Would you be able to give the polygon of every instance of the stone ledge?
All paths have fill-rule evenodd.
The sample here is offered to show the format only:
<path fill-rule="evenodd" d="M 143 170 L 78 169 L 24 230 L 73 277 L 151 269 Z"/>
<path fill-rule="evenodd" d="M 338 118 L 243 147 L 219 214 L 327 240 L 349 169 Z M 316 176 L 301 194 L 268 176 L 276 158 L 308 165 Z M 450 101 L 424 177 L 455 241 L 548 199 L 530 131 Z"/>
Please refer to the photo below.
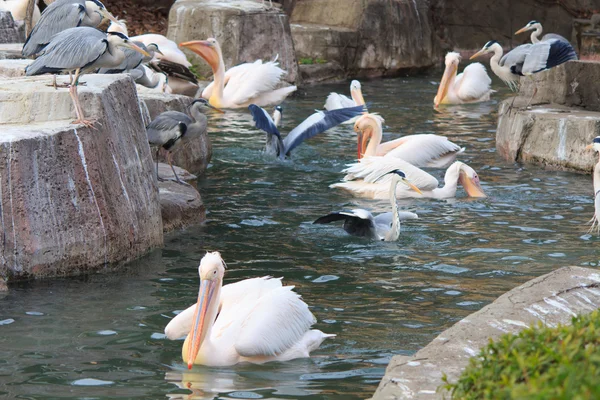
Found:
<path fill-rule="evenodd" d="M 495 339 L 507 332 L 516 333 L 525 328 L 541 321 L 547 325 L 568 324 L 574 315 L 589 313 L 600 306 L 600 274 L 597 270 L 578 267 L 564 267 L 532 280 L 506 293 L 489 305 L 465 318 L 443 332 L 429 344 L 417 352 L 413 357 L 397 356 L 392 359 L 378 388 L 372 399 L 377 400 L 408 399 L 443 399 L 449 393 L 437 392 L 438 387 L 443 384 L 441 378 L 444 373 L 450 381 L 456 381 L 468 363 L 469 359 L 477 354 L 480 348 L 487 344 L 489 339 Z"/>

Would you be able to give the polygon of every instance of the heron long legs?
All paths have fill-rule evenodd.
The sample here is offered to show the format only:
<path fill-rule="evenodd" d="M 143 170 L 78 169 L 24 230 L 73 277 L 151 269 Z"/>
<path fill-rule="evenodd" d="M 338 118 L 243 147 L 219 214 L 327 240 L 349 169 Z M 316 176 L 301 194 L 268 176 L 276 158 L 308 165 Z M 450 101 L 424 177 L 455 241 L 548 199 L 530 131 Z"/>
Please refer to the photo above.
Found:
<path fill-rule="evenodd" d="M 84 117 L 83 110 L 80 103 L 78 98 L 77 87 L 79 83 L 79 78 L 81 73 L 81 69 L 79 67 L 76 71 L 72 84 L 69 87 L 69 91 L 74 104 L 77 119 L 71 123 L 78 124 L 83 124 L 88 127 L 93 127 L 95 120 L 86 120 Z"/>
<path fill-rule="evenodd" d="M 175 177 L 175 180 L 176 182 L 185 186 L 192 186 L 186 182 L 182 181 L 178 176 L 172 164 L 172 153 L 169 151 L 168 150 L 167 156 L 167 160 L 170 166 Z"/>

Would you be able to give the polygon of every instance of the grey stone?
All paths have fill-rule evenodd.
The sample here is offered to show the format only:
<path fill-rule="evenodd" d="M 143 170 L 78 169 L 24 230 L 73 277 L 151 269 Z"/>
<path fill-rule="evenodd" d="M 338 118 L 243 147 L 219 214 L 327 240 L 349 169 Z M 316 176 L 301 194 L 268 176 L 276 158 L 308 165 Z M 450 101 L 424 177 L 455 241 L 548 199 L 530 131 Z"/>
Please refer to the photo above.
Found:
<path fill-rule="evenodd" d="M 185 186 L 173 181 L 159 182 L 159 193 L 164 233 L 168 232 L 204 222 L 206 217 L 206 210 L 199 193 L 193 186 Z"/>
<path fill-rule="evenodd" d="M 16 26 L 12 16 L 10 12 L 0 11 L 0 43 L 13 43 L 22 42 L 22 39 Z"/>
<path fill-rule="evenodd" d="M 20 59 L 2 59 L 0 62 L 0 78 L 10 78 L 21 77 L 25 76 L 25 68 L 34 60 Z"/>
<path fill-rule="evenodd" d="M 476 356 L 480 348 L 486 345 L 489 339 L 496 339 L 505 333 L 516 333 L 527 327 L 541 322 L 549 326 L 569 323 L 574 315 L 590 313 L 600 307 L 600 274 L 597 270 L 577 267 L 564 267 L 532 280 L 506 293 L 489 305 L 465 318 L 443 332 L 430 343 L 412 357 L 396 356 L 391 361 L 373 399 L 377 400 L 406 399 L 437 399 L 448 398 L 448 393 L 436 392 L 442 383 L 442 375 L 446 374 L 450 382 L 456 381 L 472 356 Z"/>
<path fill-rule="evenodd" d="M 498 127 L 496 133 L 496 148 L 499 154 L 508 161 L 515 161 L 533 163 L 554 169 L 570 170 L 590 173 L 596 161 L 593 151 L 585 150 L 586 145 L 591 143 L 594 137 L 600 135 L 600 112 L 587 111 L 557 105 L 535 106 L 527 110 L 517 108 L 526 104 L 527 98 L 521 97 L 516 100 L 511 110 L 512 99 L 506 100 L 501 103 L 499 109 Z"/>
<path fill-rule="evenodd" d="M 299 66 L 300 73 L 304 84 L 311 84 L 327 82 L 338 82 L 346 79 L 346 74 L 337 62 L 328 62 L 321 64 L 308 64 Z"/>
<path fill-rule="evenodd" d="M 81 103 L 87 117 L 98 119 L 93 128 L 70 124 L 74 114 L 67 90 L 47 87 L 50 77 L 15 78 L 1 81 L 0 102 L 0 223 L 2 237 L 0 248 L 0 276 L 15 280 L 24 278 L 75 275 L 104 267 L 109 264 L 132 260 L 163 243 L 162 228 L 158 190 L 153 175 L 153 164 L 139 109 L 135 86 L 132 79 L 116 76 L 85 76 L 86 85 L 79 87 Z"/>
<path fill-rule="evenodd" d="M 6 43 L 4 44 L 0 44 L 0 60 L 9 59 L 22 59 L 21 51 L 24 43 Z"/>
<path fill-rule="evenodd" d="M 260 2 L 247 0 L 178 0 L 171 8 L 169 16 L 168 38 L 178 43 L 193 40 L 203 40 L 213 36 L 218 40 L 222 49 L 226 68 L 245 62 L 253 62 L 260 58 L 266 61 L 271 60 L 278 56 L 278 61 L 282 69 L 286 70 L 287 74 L 284 79 L 292 83 L 298 81 L 298 72 L 296 58 L 287 15 L 277 8 L 265 9 Z M 201 76 L 209 77 L 212 73 L 210 67 L 203 59 L 191 51 L 184 49 Z"/>

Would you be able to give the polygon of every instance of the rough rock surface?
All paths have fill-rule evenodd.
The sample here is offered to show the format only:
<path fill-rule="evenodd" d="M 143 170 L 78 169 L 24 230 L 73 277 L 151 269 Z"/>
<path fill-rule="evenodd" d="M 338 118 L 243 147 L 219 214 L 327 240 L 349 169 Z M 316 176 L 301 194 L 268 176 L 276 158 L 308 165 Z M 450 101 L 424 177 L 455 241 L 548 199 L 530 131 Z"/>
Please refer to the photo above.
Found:
<path fill-rule="evenodd" d="M 463 319 L 442 333 L 428 345 L 411 357 L 397 356 L 392 359 L 380 384 L 373 398 L 377 400 L 400 399 L 441 399 L 449 393 L 435 392 L 442 383 L 442 375 L 446 374 L 450 381 L 456 381 L 471 357 L 477 355 L 479 349 L 488 343 L 489 338 L 495 339 L 507 332 L 515 333 L 540 321 L 550 326 L 569 323 L 574 315 L 588 313 L 600 307 L 600 273 L 596 270 L 577 267 L 565 267 L 532 280 L 504 294 L 491 304 Z"/>
<path fill-rule="evenodd" d="M 512 100 L 506 100 L 500 104 L 499 110 L 498 127 L 496 133 L 496 149 L 501 156 L 509 161 L 529 162 L 556 169 L 573 170 L 590 173 L 597 159 L 593 152 L 584 148 L 591 143 L 594 137 L 600 135 L 600 112 L 593 112 L 556 105 L 535 106 L 527 110 L 515 108 L 525 104 L 528 99 L 520 96 L 515 102 L 513 109 L 509 111 Z"/>
<path fill-rule="evenodd" d="M 440 54 L 432 27 L 432 18 L 427 1 L 398 0 L 304 0 L 296 3 L 291 16 L 293 38 L 298 58 L 318 58 L 339 63 L 346 72 L 353 77 L 370 76 L 386 76 L 397 75 L 403 71 L 426 68 L 437 64 Z"/>
<path fill-rule="evenodd" d="M 25 68 L 34 60 L 18 59 L 0 59 L 0 78 L 8 78 L 21 77 L 25 76 Z M 0 52 L 2 51 L 0 48 Z"/>
<path fill-rule="evenodd" d="M 0 44 L 0 60 L 9 59 L 22 59 L 21 51 L 23 46 L 22 43 L 7 43 L 3 44 Z"/>
<path fill-rule="evenodd" d="M 344 71 L 337 62 L 329 62 L 321 64 L 317 64 L 299 65 L 299 70 L 303 84 L 313 84 L 323 82 L 331 82 L 344 81 L 346 75 Z"/>
<path fill-rule="evenodd" d="M 0 249 L 0 276 L 15 279 L 78 274 L 102 267 L 110 263 L 130 260 L 163 243 L 162 228 L 158 190 L 153 177 L 152 161 L 133 83 L 130 79 L 116 76 L 85 76 L 86 85 L 79 88 L 82 106 L 88 118 L 98 118 L 93 129 L 69 123 L 75 116 L 67 90 L 47 87 L 50 77 L 16 78 L 2 81 L 0 95 L 0 220 L 2 239 Z"/>
<path fill-rule="evenodd" d="M 287 71 L 285 78 L 288 82 L 296 82 L 299 76 L 294 48 L 287 15 L 276 8 L 266 10 L 260 2 L 247 0 L 177 0 L 171 9 L 169 16 L 168 38 L 178 43 L 191 40 L 202 40 L 212 36 L 218 40 L 222 49 L 224 61 L 227 68 L 246 62 L 253 62 L 260 58 L 266 61 L 271 60 L 278 56 L 278 60 L 282 69 Z M 186 53 L 197 67 L 200 74 L 207 77 L 212 74 L 211 69 L 205 61 L 194 53 L 186 49 Z"/>
<path fill-rule="evenodd" d="M 14 43 L 21 42 L 22 40 L 17 28 L 16 27 L 14 21 L 10 12 L 0 11 L 0 43 Z"/>

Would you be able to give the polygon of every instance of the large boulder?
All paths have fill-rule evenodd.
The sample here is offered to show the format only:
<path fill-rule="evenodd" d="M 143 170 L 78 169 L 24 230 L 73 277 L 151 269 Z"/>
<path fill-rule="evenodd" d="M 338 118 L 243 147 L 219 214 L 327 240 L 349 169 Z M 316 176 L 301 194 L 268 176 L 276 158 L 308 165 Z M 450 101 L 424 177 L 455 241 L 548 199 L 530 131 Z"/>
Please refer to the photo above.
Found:
<path fill-rule="evenodd" d="M 128 261 L 163 243 L 161 214 L 157 187 L 153 175 L 153 164 L 133 82 L 128 76 L 88 75 L 81 80 L 87 83 L 79 87 L 79 97 L 87 118 L 98 119 L 92 128 L 70 124 L 75 116 L 68 91 L 47 86 L 51 80 L 49 76 L 8 79 L 1 82 L 0 105 L 0 220 L 2 230 L 0 276 L 16 279 L 80 274 L 117 262 Z"/>
<path fill-rule="evenodd" d="M 568 324 L 574 315 L 590 313 L 600 307 L 600 275 L 597 270 L 577 267 L 564 267 L 553 272 L 534 279 L 506 293 L 489 305 L 465 318 L 443 332 L 430 343 L 411 357 L 395 356 L 390 362 L 373 398 L 375 400 L 410 399 L 440 399 L 449 398 L 449 394 L 438 389 L 443 383 L 441 377 L 445 374 L 451 382 L 456 381 L 468 363 L 470 358 L 477 355 L 479 349 L 487 344 L 490 339 L 497 339 L 504 333 L 516 333 L 527 327 L 541 322 L 549 326 L 560 324 Z"/>
<path fill-rule="evenodd" d="M 291 16 L 293 38 L 298 60 L 306 59 L 332 61 L 339 63 L 349 76 L 393 76 L 405 71 L 427 68 L 437 64 L 440 54 L 432 27 L 432 18 L 428 1 L 396 0 L 304 0 L 296 3 Z"/>
<path fill-rule="evenodd" d="M 291 83 L 296 82 L 299 76 L 294 48 L 287 15 L 277 8 L 265 9 L 260 2 L 248 0 L 177 0 L 171 9 L 169 16 L 168 38 L 178 43 L 193 40 L 202 40 L 213 36 L 218 40 L 222 49 L 226 68 L 245 62 L 253 62 L 260 58 L 266 61 L 277 58 L 281 68 L 287 71 L 286 80 Z M 212 74 L 210 67 L 203 59 L 185 48 L 184 50 L 201 75 L 207 77 Z"/>
<path fill-rule="evenodd" d="M 22 41 L 21 36 L 16 26 L 12 16 L 10 12 L 4 11 L 0 11 L 0 43 L 16 43 Z"/>

